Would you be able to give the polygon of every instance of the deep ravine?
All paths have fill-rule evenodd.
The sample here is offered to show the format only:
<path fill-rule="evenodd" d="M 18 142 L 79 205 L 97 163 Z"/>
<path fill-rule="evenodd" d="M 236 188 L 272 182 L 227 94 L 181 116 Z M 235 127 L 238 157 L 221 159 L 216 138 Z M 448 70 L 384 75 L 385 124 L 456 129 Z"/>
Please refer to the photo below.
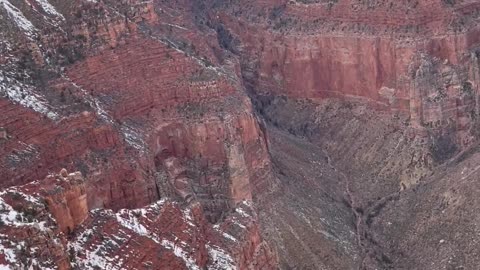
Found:
<path fill-rule="evenodd" d="M 348 205 L 355 219 L 355 230 L 357 237 L 357 244 L 361 250 L 362 258 L 358 270 L 368 270 L 367 265 L 367 260 L 371 259 L 376 260 L 381 264 L 386 264 L 383 260 L 387 260 L 387 264 L 390 264 L 391 262 L 387 255 L 382 251 L 380 246 L 371 240 L 371 234 L 367 221 L 371 213 L 375 211 L 379 206 L 384 205 L 393 198 L 399 195 L 400 192 L 396 192 L 383 197 L 365 210 L 362 210 L 361 204 L 357 201 L 350 187 L 350 181 L 346 174 L 335 166 L 328 152 L 324 149 L 322 149 L 323 154 L 326 156 L 328 165 L 331 169 L 340 174 L 344 182 L 346 199 L 349 205 Z"/>

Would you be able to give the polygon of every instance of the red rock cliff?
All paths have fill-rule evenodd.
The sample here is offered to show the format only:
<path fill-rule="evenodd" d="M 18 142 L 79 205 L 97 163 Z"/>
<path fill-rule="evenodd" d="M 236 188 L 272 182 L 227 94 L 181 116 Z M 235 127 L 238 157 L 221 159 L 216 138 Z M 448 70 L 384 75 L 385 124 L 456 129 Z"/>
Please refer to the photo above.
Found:
<path fill-rule="evenodd" d="M 59 176 L 48 176 L 44 182 L 54 182 L 52 189 L 43 191 L 47 206 L 57 223 L 61 231 L 65 233 L 70 233 L 88 217 L 88 210 L 86 189 L 84 180 L 80 173 L 68 174 L 66 170 L 62 170 Z M 42 183 L 45 187 L 49 183 Z"/>
<path fill-rule="evenodd" d="M 367 3 L 345 0 L 326 3 L 319 1 L 245 1 L 240 5 L 222 4 L 212 15 L 218 22 L 226 44 L 243 58 L 243 76 L 252 84 L 254 91 L 262 95 L 284 95 L 294 98 L 324 99 L 330 97 L 360 98 L 368 101 L 378 108 L 409 113 L 414 127 L 420 129 L 432 126 L 444 126 L 453 121 L 457 134 L 458 143 L 464 147 L 470 144 L 473 136 L 467 132 L 473 128 L 473 119 L 467 115 L 478 106 L 477 98 L 478 94 L 478 47 L 480 43 L 478 21 L 480 5 L 477 1 L 459 1 L 449 4 L 444 1 L 372 1 Z M 432 67 L 429 72 L 421 72 L 422 62 L 432 62 Z"/>
<path fill-rule="evenodd" d="M 172 201 L 172 207 L 161 210 L 169 213 L 173 223 L 166 224 L 158 234 L 166 235 L 181 223 L 185 205 L 194 204 L 200 218 L 199 227 L 211 228 L 213 223 L 222 222 L 239 203 L 260 196 L 275 185 L 265 137 L 254 114 L 251 102 L 238 75 L 238 61 L 232 57 L 223 57 L 216 38 L 216 32 L 201 26 L 193 15 L 195 7 L 189 1 L 155 2 L 125 1 L 68 1 L 64 3 L 50 1 L 5 2 L 0 5 L 2 32 L 1 50 L 6 54 L 1 57 L 0 90 L 3 96 L 0 100 L 0 126 L 2 130 L 0 154 L 0 186 L 4 188 L 27 183 L 35 179 L 44 179 L 41 192 L 56 223 L 65 254 L 67 244 L 62 235 L 67 234 L 77 237 L 85 229 L 110 230 L 102 222 L 112 226 L 123 226 L 117 217 L 133 208 L 143 209 L 161 200 Z M 127 232 L 136 241 L 145 241 L 147 246 L 166 254 L 155 259 L 174 258 L 171 266 L 166 259 L 164 267 L 205 267 L 214 256 L 231 257 L 231 265 L 247 265 L 244 258 L 258 258 L 259 265 L 275 267 L 275 257 L 266 255 L 269 248 L 261 239 L 254 225 L 241 242 L 249 248 L 238 250 L 234 247 L 225 252 L 221 243 L 208 254 L 207 241 L 207 228 L 183 237 L 199 243 L 183 246 L 191 250 L 186 261 L 177 247 L 176 239 L 152 240 L 134 229 Z M 86 182 L 78 182 L 78 175 L 47 176 L 63 168 L 72 171 L 80 170 Z M 77 256 L 86 260 L 85 267 L 93 267 L 96 256 L 107 255 L 87 252 Z M 87 218 L 88 209 L 113 209 L 94 212 Z M 124 267 L 136 268 L 139 262 L 132 261 Z M 144 249 L 132 249 L 140 256 Z M 76 264 L 71 257 L 66 263 Z"/>

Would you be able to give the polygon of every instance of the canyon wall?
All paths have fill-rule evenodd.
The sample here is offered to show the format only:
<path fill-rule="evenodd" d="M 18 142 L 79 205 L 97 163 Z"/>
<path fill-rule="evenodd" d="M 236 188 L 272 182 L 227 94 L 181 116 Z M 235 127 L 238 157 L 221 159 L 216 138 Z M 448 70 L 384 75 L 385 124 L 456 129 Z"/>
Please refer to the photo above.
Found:
<path fill-rule="evenodd" d="M 417 130 L 420 137 L 451 125 L 457 131 L 455 141 L 464 148 L 470 145 L 475 138 L 472 134 L 478 108 L 478 50 L 480 43 L 480 31 L 478 27 L 479 5 L 477 1 L 463 1 L 450 5 L 441 1 L 373 1 L 344 1 L 291 1 L 263 2 L 243 1 L 242 5 L 219 4 L 212 16 L 217 22 L 217 28 L 228 49 L 241 56 L 243 69 L 243 76 L 257 95 L 283 95 L 297 99 L 307 98 L 321 100 L 332 97 L 364 100 L 376 108 L 409 115 L 411 123 Z"/>
<path fill-rule="evenodd" d="M 138 255 L 138 260 L 123 259 L 118 262 L 122 269 L 134 269 L 142 262 L 166 268 L 187 269 L 206 268 L 273 269 L 276 264 L 275 254 L 261 237 L 252 200 L 276 186 L 269 155 L 266 136 L 256 117 L 239 75 L 238 60 L 222 56 L 222 64 L 217 56 L 220 51 L 215 31 L 202 25 L 191 15 L 195 7 L 189 1 L 153 2 L 127 1 L 11 1 L 0 2 L 1 49 L 0 74 L 1 110 L 0 187 L 5 188 L 26 184 L 40 178 L 38 195 L 51 215 L 50 221 L 62 245 L 55 247 L 60 269 L 107 267 L 111 245 L 127 248 L 129 241 L 115 244 L 105 240 L 115 225 L 123 235 L 152 249 L 147 255 L 142 247 L 128 248 L 129 252 L 120 252 L 127 257 L 130 251 Z M 134 213 L 152 210 L 157 216 L 164 212 L 171 221 L 160 226 L 166 217 L 152 221 L 149 217 L 137 224 L 121 219 L 124 213 L 128 220 L 134 214 L 127 209 L 141 209 Z M 4 252 L 5 264 L 14 265 L 17 258 L 38 259 L 38 253 L 20 254 L 14 250 L 11 257 Z M 78 184 L 77 175 L 48 176 L 63 169 L 80 172 L 86 179 Z M 247 203 L 250 214 L 241 222 L 235 210 Z M 93 229 L 104 235 L 89 242 L 82 236 Z M 212 226 L 222 226 L 226 221 L 240 225 L 225 225 L 231 234 L 222 233 Z M 189 211 L 195 212 L 196 222 L 184 219 Z M 178 229 L 179 238 L 163 239 Z M 77 250 L 79 244 L 92 249 Z M 21 265 L 36 265 L 29 260 Z M 49 266 L 56 262 L 45 261 Z"/>
<path fill-rule="evenodd" d="M 461 213 L 470 213 L 476 206 L 459 203 L 463 196 L 455 189 L 457 177 L 450 177 L 458 164 L 469 164 L 463 169 L 472 173 L 461 178 L 475 177 L 477 166 L 463 159 L 470 159 L 478 142 L 479 96 L 478 89 L 480 34 L 479 1 L 302 1 L 246 1 L 210 1 L 209 11 L 213 26 L 217 31 L 220 45 L 240 59 L 243 79 L 258 112 L 267 122 L 267 135 L 271 137 L 271 154 L 280 182 L 280 189 L 288 194 L 277 192 L 260 211 L 261 223 L 267 239 L 279 250 L 281 268 L 288 269 L 300 266 L 307 269 L 414 269 L 450 267 L 477 267 L 476 255 L 469 251 L 478 245 L 467 237 L 474 237 L 470 221 L 459 222 L 450 211 L 437 218 L 438 209 L 455 208 Z M 424 244 L 434 231 L 439 232 L 443 238 Z M 331 224 L 340 218 L 350 219 L 348 223 L 337 223 L 334 229 Z M 476 188 L 476 184 L 462 182 L 462 188 Z M 357 238 L 353 240 L 342 234 L 349 231 Z M 418 219 L 412 220 L 407 217 L 412 210 Z M 429 205 L 417 211 L 416 203 Z M 338 198 L 330 189 L 343 191 Z M 396 215 L 397 207 L 401 208 L 402 214 Z M 420 235 L 424 241 L 413 240 Z M 445 237 L 454 231 L 455 237 Z M 329 218 L 331 211 L 337 214 Z M 344 228 L 338 224 L 350 224 Z"/>
<path fill-rule="evenodd" d="M 101 1 L 3 0 L 0 4 L 0 187 L 6 190 L 2 195 L 2 228 L 0 263 L 4 265 L 69 268 L 153 268 L 198 269 L 269 269 L 294 267 L 351 269 L 360 266 L 386 266 L 395 256 L 371 229 L 388 230 L 375 218 L 384 206 L 422 183 L 441 164 L 447 164 L 478 140 L 480 64 L 479 1 L 445 1 L 281 0 L 199 1 L 177 0 L 169 1 L 105 0 Z M 81 173 L 68 174 L 64 169 Z"/>
<path fill-rule="evenodd" d="M 57 171 L 64 167 L 70 170 L 79 169 L 87 176 L 87 190 L 96 190 L 95 196 L 89 195 L 87 199 L 91 208 L 102 207 L 116 208 L 137 207 L 153 202 L 163 196 L 195 197 L 209 203 L 219 217 L 218 209 L 227 209 L 239 201 L 253 198 L 255 190 L 261 191 L 269 188 L 273 183 L 264 135 L 253 114 L 251 103 L 235 73 L 230 68 L 211 65 L 217 61 L 213 56 L 210 40 L 200 34 L 194 21 L 188 18 L 188 8 L 181 14 L 160 19 L 157 13 L 177 7 L 181 3 L 160 4 L 125 1 L 120 3 L 78 3 L 71 8 L 59 4 L 57 18 L 63 13 L 75 15 L 68 19 L 58 19 L 54 26 L 46 27 L 48 18 L 34 6 L 26 7 L 19 5 L 25 20 L 31 19 L 32 29 L 23 37 L 32 41 L 10 49 L 3 77 L 3 90 L 10 101 L 3 100 L 2 128 L 7 134 L 3 142 L 2 179 L 2 185 L 6 186 L 44 177 L 50 171 Z M 167 175 L 166 160 L 174 158 L 184 171 Z M 22 83 L 14 75 L 24 66 L 28 66 Z M 20 39 L 21 33 L 7 32 L 10 39 Z M 164 180 L 171 183 L 163 191 L 159 187 Z M 6 12 L 5 23 L 16 25 Z M 160 179 L 163 174 L 173 179 Z M 21 53 L 26 55 L 22 58 L 15 57 Z M 206 34 L 215 36 L 215 31 Z M 205 171 L 198 175 L 199 168 Z"/>

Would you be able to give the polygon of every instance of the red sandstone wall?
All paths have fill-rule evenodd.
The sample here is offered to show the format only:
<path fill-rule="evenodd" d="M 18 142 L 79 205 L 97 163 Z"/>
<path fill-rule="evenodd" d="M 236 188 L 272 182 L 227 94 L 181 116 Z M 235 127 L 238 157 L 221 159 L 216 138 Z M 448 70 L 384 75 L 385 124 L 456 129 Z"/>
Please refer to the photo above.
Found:
<path fill-rule="evenodd" d="M 216 62 L 212 47 L 216 39 L 214 32 L 205 35 L 199 32 L 189 15 L 191 3 L 183 3 L 184 10 L 176 16 L 170 16 L 178 3 L 134 4 L 133 10 L 125 3 L 91 3 L 74 5 L 74 10 L 58 8 L 64 13 L 75 12 L 63 27 L 73 31 L 74 35 L 67 38 L 55 29 L 45 27 L 41 39 L 45 46 L 36 51 L 41 59 L 48 53 L 58 59 L 48 59 L 64 63 L 61 52 L 72 48 L 81 54 L 74 64 L 65 66 L 66 73 L 44 83 L 53 96 L 71 92 L 72 99 L 68 98 L 64 104 L 52 104 L 66 108 L 58 120 L 53 121 L 5 100 L 1 101 L 3 105 L 1 122 L 9 137 L 1 150 L 5 158 L 0 162 L 2 178 L 10 180 L 0 184 L 6 186 L 44 177 L 49 172 L 66 168 L 70 170 L 81 168 L 89 180 L 87 186 L 87 198 L 90 208 L 111 207 L 116 209 L 141 206 L 159 199 L 160 188 L 157 182 L 155 160 L 158 154 L 159 143 L 191 171 L 207 166 L 213 171 L 202 177 L 195 175 L 188 180 L 212 193 L 223 196 L 232 203 L 252 197 L 252 190 L 257 187 L 268 188 L 271 177 L 267 151 L 263 136 L 253 115 L 251 105 L 239 81 L 233 81 L 223 68 L 210 66 Z M 20 150 L 32 156 L 18 164 L 10 162 L 9 156 L 15 157 Z M 80 100 L 84 103 L 75 111 L 70 108 L 74 100 Z M 127 140 L 132 136 L 141 146 L 141 150 Z M 138 28 L 139 21 L 148 24 L 148 31 Z M 125 126 L 133 129 L 136 134 L 125 134 Z M 157 127 L 170 126 L 176 123 L 172 131 Z M 193 48 L 175 48 L 182 43 Z M 174 184 L 181 181 L 170 179 Z M 47 61 L 38 61 L 43 66 Z M 118 7 L 122 13 L 114 11 Z"/>
<path fill-rule="evenodd" d="M 62 170 L 60 175 L 50 175 L 43 182 L 43 188 L 47 188 L 50 190 L 43 191 L 49 212 L 52 214 L 58 225 L 59 230 L 64 233 L 72 233 L 76 227 L 81 224 L 87 219 L 89 212 L 85 183 L 84 179 L 80 173 L 68 174 L 66 170 Z"/>
<path fill-rule="evenodd" d="M 475 96 L 466 97 L 461 86 L 475 78 L 470 71 L 473 64 L 469 57 L 480 44 L 479 27 L 471 23 L 461 31 L 453 32 L 450 23 L 455 20 L 469 18 L 477 11 L 478 1 L 466 2 L 450 7 L 436 1 L 422 1 L 414 8 L 403 7 L 398 9 L 380 5 L 373 8 L 365 8 L 358 4 L 357 8 L 351 8 L 350 1 L 340 1 L 329 8 L 326 4 L 286 4 L 278 20 L 286 19 L 284 28 L 268 26 L 268 19 L 260 17 L 256 23 L 248 22 L 244 12 L 253 12 L 256 8 L 248 6 L 241 11 L 220 8 L 214 16 L 240 41 L 245 77 L 253 86 L 253 90 L 261 94 L 285 95 L 289 97 L 319 99 L 334 97 L 361 98 L 378 108 L 410 114 L 413 126 L 420 129 L 435 122 L 445 123 L 454 121 L 459 131 L 472 129 L 472 118 L 467 116 L 475 105 Z M 421 57 L 425 57 L 436 63 L 427 79 L 417 74 Z M 275 5 L 271 2 L 256 3 L 248 2 L 252 6 L 258 5 L 257 9 L 265 9 L 267 14 Z M 430 101 L 439 88 L 447 94 L 441 101 Z M 410 31 L 403 33 L 403 27 L 409 24 L 419 29 L 417 33 Z M 460 134 L 458 138 L 461 145 L 468 145 L 471 140 Z M 318 29 L 302 29 L 303 24 L 318 25 Z M 342 22 L 340 26 L 327 27 L 332 20 Z M 323 24 L 316 22 L 323 16 L 329 19 Z M 358 29 L 358 23 L 372 25 Z M 456 79 L 447 81 L 442 73 Z M 383 24 L 381 18 L 389 20 L 387 25 Z M 243 15 L 233 17 L 230 12 Z"/>

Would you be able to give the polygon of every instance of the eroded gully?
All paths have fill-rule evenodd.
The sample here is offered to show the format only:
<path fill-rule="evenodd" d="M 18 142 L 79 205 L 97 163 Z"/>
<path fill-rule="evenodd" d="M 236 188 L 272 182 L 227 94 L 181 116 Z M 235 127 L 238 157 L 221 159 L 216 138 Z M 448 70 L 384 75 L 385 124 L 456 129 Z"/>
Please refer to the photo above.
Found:
<path fill-rule="evenodd" d="M 367 270 L 367 260 L 372 256 L 378 254 L 385 258 L 385 254 L 378 249 L 382 248 L 367 239 L 367 237 L 370 233 L 366 222 L 366 217 L 368 217 L 370 213 L 380 205 L 384 204 L 399 194 L 399 191 L 386 196 L 377 201 L 373 206 L 369 207 L 367 211 L 362 211 L 361 205 L 355 198 L 350 187 L 350 183 L 349 179 L 345 173 L 336 167 L 327 151 L 323 149 L 321 150 L 327 159 L 327 163 L 329 167 L 340 175 L 343 181 L 345 188 L 345 194 L 351 211 L 355 220 L 355 228 L 357 244 L 361 250 L 361 262 L 359 266 L 359 270 Z"/>

